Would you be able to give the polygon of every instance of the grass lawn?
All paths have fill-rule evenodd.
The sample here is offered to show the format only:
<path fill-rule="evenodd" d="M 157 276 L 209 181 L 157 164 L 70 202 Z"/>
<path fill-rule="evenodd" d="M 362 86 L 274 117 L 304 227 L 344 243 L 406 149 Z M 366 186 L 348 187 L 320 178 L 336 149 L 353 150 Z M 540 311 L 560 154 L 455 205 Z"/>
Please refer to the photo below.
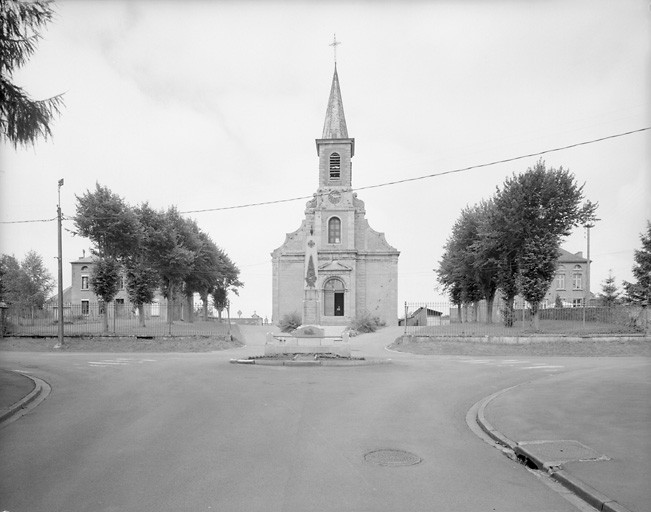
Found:
<path fill-rule="evenodd" d="M 618 334 L 641 334 L 640 330 L 632 326 L 628 326 L 615 323 L 593 322 L 584 322 L 573 320 L 541 320 L 538 332 L 533 330 L 529 321 L 516 321 L 512 327 L 506 327 L 501 323 L 456 323 L 438 326 L 418 327 L 408 327 L 408 333 L 417 336 L 505 336 L 557 335 L 576 336 Z"/>

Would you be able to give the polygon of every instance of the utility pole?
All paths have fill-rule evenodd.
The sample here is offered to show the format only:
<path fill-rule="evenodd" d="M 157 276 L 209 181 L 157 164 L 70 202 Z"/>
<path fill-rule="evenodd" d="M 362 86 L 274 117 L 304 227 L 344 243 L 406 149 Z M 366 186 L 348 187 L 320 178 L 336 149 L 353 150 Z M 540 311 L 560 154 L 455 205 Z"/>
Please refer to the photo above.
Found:
<path fill-rule="evenodd" d="M 63 179 L 58 180 L 58 200 L 57 213 L 58 235 L 58 317 L 58 342 L 55 348 L 62 348 L 64 341 L 64 322 L 63 299 L 63 286 L 62 282 L 63 278 L 62 261 L 62 215 L 60 203 L 60 190 L 64 183 Z"/>

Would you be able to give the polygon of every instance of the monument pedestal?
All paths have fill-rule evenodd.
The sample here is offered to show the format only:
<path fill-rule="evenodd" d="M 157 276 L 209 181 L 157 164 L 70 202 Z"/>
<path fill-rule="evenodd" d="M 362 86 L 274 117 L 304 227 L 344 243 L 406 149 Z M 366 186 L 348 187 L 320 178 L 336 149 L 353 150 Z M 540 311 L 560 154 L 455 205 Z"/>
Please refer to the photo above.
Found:
<path fill-rule="evenodd" d="M 306 289 L 303 304 L 302 325 L 320 325 L 320 303 L 317 289 Z"/>

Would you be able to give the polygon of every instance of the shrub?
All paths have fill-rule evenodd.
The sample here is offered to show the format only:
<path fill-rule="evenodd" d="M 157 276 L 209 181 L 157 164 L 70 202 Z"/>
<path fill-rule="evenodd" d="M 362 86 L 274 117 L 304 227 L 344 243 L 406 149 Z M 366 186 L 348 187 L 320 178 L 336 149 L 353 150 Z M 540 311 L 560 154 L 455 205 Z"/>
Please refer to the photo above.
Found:
<path fill-rule="evenodd" d="M 293 312 L 284 315 L 279 322 L 279 326 L 282 332 L 290 332 L 294 330 L 300 326 L 302 322 L 302 316 L 297 312 Z"/>
<path fill-rule="evenodd" d="M 385 323 L 381 321 L 377 316 L 372 316 L 368 313 L 364 313 L 356 315 L 351 321 L 350 329 L 358 332 L 359 333 L 368 333 L 375 332 L 379 327 L 383 327 Z"/>

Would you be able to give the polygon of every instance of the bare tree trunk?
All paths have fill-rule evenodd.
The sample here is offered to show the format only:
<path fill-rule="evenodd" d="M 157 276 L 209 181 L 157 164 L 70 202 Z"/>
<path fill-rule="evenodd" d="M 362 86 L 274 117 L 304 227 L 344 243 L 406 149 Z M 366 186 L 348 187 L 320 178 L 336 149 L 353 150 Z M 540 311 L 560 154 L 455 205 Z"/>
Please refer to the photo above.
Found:
<path fill-rule="evenodd" d="M 103 333 L 107 333 L 109 332 L 108 319 L 108 310 L 109 312 L 108 303 L 104 301 L 104 310 L 102 315 L 103 319 Z"/>
<path fill-rule="evenodd" d="M 168 288 L 167 311 L 167 320 L 169 325 L 171 326 L 173 322 L 174 310 L 174 285 L 170 283 Z"/>
<path fill-rule="evenodd" d="M 531 327 L 532 327 L 534 331 L 539 331 L 540 327 L 539 310 L 539 303 L 535 303 L 531 304 L 531 314 L 532 312 L 531 321 Z"/>
<path fill-rule="evenodd" d="M 187 322 L 192 323 L 194 322 L 194 299 L 193 295 L 187 295 L 186 298 L 186 302 L 188 311 L 187 318 Z"/>
<path fill-rule="evenodd" d="M 459 323 L 463 323 L 462 312 L 462 310 L 461 303 L 458 303 L 457 306 L 458 313 Z"/>
<path fill-rule="evenodd" d="M 494 298 L 490 298 L 489 300 L 488 298 L 486 302 L 487 306 L 487 315 L 486 322 L 490 324 L 491 323 L 493 323 L 493 310 Z"/>
<path fill-rule="evenodd" d="M 140 327 L 145 327 L 145 311 L 144 304 L 140 304 L 136 307 L 138 308 L 139 324 Z"/>
<path fill-rule="evenodd" d="M 208 321 L 208 297 L 206 293 L 205 295 L 201 295 L 202 303 L 202 311 L 203 319 L 204 321 Z"/>
<path fill-rule="evenodd" d="M 512 327 L 514 322 L 514 297 L 504 299 L 505 306 L 504 321 L 504 325 L 507 327 Z"/>

